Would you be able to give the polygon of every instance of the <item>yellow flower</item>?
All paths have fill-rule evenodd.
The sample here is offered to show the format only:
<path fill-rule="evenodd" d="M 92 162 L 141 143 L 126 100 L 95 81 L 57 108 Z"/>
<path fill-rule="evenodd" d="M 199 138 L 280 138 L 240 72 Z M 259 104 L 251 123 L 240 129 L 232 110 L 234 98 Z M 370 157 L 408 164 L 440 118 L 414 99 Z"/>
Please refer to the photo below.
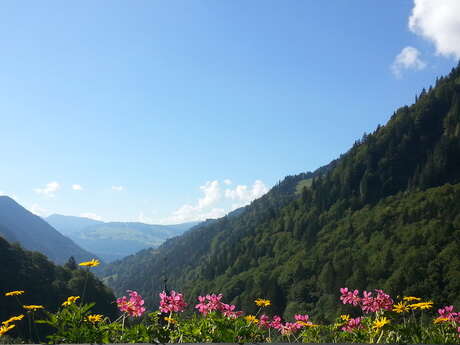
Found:
<path fill-rule="evenodd" d="M 351 316 L 347 314 L 345 315 L 340 315 L 341 320 L 345 321 L 349 321 L 350 317 Z"/>
<path fill-rule="evenodd" d="M 311 323 L 312 322 L 297 321 L 297 323 L 305 327 L 318 327 L 319 325 Z"/>
<path fill-rule="evenodd" d="M 397 313 L 400 313 L 407 312 L 411 309 L 403 302 L 399 302 L 398 304 L 393 305 L 393 309 L 392 310 Z"/>
<path fill-rule="evenodd" d="M 382 328 L 384 325 L 390 323 L 390 319 L 389 321 L 386 317 L 384 317 L 376 319 L 373 323 L 373 328 L 378 329 Z"/>
<path fill-rule="evenodd" d="M 449 321 L 449 319 L 444 317 L 439 317 L 435 319 L 434 318 L 433 323 L 435 323 L 436 324 Z"/>
<path fill-rule="evenodd" d="M 168 322 L 169 323 L 175 324 L 178 322 L 174 319 L 169 317 L 164 317 L 164 320 Z"/>
<path fill-rule="evenodd" d="M 403 300 L 406 301 L 419 301 L 422 299 L 417 297 L 411 296 L 406 296 L 408 297 L 403 297 Z"/>
<path fill-rule="evenodd" d="M 23 305 L 23 308 L 30 311 L 35 311 L 40 309 L 44 309 L 45 308 L 41 305 Z"/>
<path fill-rule="evenodd" d="M 87 321 L 88 321 L 94 324 L 95 323 L 100 322 L 102 320 L 103 316 L 104 315 L 99 314 L 96 314 L 92 315 L 88 315 L 87 317 Z"/>
<path fill-rule="evenodd" d="M 409 307 L 414 310 L 419 309 L 423 310 L 432 308 L 434 303 L 431 301 L 427 301 L 429 302 L 421 302 L 413 304 L 410 304 Z"/>
<path fill-rule="evenodd" d="M 247 322 L 250 323 L 257 323 L 260 321 L 253 315 L 249 315 L 244 317 Z"/>
<path fill-rule="evenodd" d="M 24 317 L 24 315 L 22 314 L 18 316 L 14 316 L 9 319 L 6 321 L 2 322 L 2 324 L 6 326 L 11 323 L 13 322 L 22 320 Z"/>
<path fill-rule="evenodd" d="M 78 265 L 80 266 L 95 267 L 99 265 L 100 263 L 100 261 L 96 259 L 95 259 L 90 260 L 92 261 L 82 262 Z"/>
<path fill-rule="evenodd" d="M 21 290 L 15 290 L 17 291 L 13 291 L 5 293 L 5 296 L 14 296 L 21 295 L 25 292 Z"/>
<path fill-rule="evenodd" d="M 262 299 L 261 300 L 260 298 L 255 300 L 255 304 L 260 307 L 266 307 L 271 305 L 271 301 L 270 300 Z"/>
<path fill-rule="evenodd" d="M 10 326 L 5 325 L 0 327 L 0 336 L 4 335 L 4 334 L 10 330 L 15 327 L 14 323 L 13 325 L 8 325 Z"/>
<path fill-rule="evenodd" d="M 66 301 L 62 303 L 62 306 L 69 306 L 76 302 L 80 297 L 78 296 L 71 296 L 69 297 L 68 297 Z"/>

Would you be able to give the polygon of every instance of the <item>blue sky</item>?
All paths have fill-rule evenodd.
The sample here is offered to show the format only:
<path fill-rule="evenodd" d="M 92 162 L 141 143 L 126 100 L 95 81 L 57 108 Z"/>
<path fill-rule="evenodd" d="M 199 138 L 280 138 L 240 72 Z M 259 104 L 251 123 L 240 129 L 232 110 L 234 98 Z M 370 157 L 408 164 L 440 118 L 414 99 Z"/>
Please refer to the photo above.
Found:
<path fill-rule="evenodd" d="M 412 103 L 416 94 L 456 66 L 460 54 L 458 0 L 409 0 L 376 2 L 367 0 L 305 1 L 238 0 L 226 1 L 85 1 L 71 2 L 42 0 L 38 2 L 2 1 L 0 5 L 0 127 L 2 168 L 0 172 L 0 192 L 12 196 L 21 204 L 39 214 L 85 215 L 110 220 L 174 223 L 219 216 L 260 196 L 285 176 L 316 169 L 348 150 L 354 141 L 380 124 L 384 124 L 398 107 Z"/>

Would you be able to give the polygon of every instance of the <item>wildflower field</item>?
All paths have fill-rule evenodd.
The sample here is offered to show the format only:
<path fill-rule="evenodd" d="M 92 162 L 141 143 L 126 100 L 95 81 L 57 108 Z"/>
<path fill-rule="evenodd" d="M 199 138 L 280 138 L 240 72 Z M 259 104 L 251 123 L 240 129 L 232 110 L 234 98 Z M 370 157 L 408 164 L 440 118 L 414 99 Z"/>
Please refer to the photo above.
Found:
<path fill-rule="evenodd" d="M 28 292 L 22 290 L 5 292 L 5 296 L 17 299 L 19 313 L 0 323 L 0 343 L 28 341 L 43 343 L 181 343 L 208 342 L 246 343 L 265 342 L 305 342 L 328 343 L 335 342 L 424 344 L 460 344 L 460 312 L 454 311 L 454 306 L 446 306 L 436 309 L 433 301 L 423 301 L 420 297 L 408 296 L 394 299 L 388 294 L 378 289 L 372 292 L 340 288 L 340 303 L 354 307 L 354 314 L 340 315 L 332 324 L 320 324 L 311 319 L 308 314 L 296 314 L 293 320 L 284 320 L 279 316 L 270 314 L 271 300 L 259 298 L 254 301 L 259 311 L 253 315 L 246 314 L 234 305 L 225 303 L 223 294 L 210 294 L 197 297 L 196 303 L 187 303 L 183 295 L 174 291 L 159 293 L 159 310 L 148 312 L 143 299 L 136 291 L 128 291 L 128 295 L 115 300 L 121 315 L 114 321 L 103 315 L 90 312 L 95 304 L 85 302 L 85 290 L 81 296 L 70 296 L 61 304 L 61 308 L 56 312 L 49 312 L 43 305 L 22 305 L 20 296 Z M 10 335 L 19 323 L 26 332 L 22 339 L 14 338 Z M 45 339 L 40 339 L 38 327 L 46 327 L 50 329 Z M 97 260 L 81 263 L 80 266 L 94 267 L 98 265 Z"/>

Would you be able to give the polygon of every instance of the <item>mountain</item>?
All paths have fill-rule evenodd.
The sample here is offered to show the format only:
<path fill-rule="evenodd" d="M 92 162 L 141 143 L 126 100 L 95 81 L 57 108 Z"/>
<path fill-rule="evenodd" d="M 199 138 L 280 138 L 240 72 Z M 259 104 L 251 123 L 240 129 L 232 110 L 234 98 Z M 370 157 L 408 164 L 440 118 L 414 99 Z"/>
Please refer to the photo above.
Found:
<path fill-rule="evenodd" d="M 151 247 L 157 247 L 167 239 L 181 234 L 185 231 L 198 224 L 200 222 L 193 222 L 175 225 L 153 225 L 135 222 L 103 222 L 81 217 L 66 216 L 54 214 L 44 219 L 50 224 L 63 234 L 69 236 L 75 243 L 89 251 L 93 252 L 105 261 L 110 262 L 135 253 L 143 249 Z"/>
<path fill-rule="evenodd" d="M 25 291 L 24 295 L 18 296 L 22 305 L 43 305 L 47 311 L 56 311 L 69 296 L 82 296 L 83 290 L 86 290 L 85 297 L 85 302 L 97 302 L 92 312 L 107 315 L 113 320 L 117 315 L 117 308 L 114 302 L 115 298 L 112 292 L 87 270 L 78 268 L 75 262 L 70 262 L 63 266 L 55 265 L 41 253 L 24 250 L 20 246 L 9 243 L 0 236 L 0 295 L 0 320 L 6 320 L 12 316 L 24 313 L 16 298 L 5 296 L 6 292 L 21 290 Z M 7 334 L 28 339 L 27 322 L 17 323 L 17 327 Z M 36 329 L 41 332 L 41 341 L 50 329 L 37 324 Z"/>
<path fill-rule="evenodd" d="M 335 161 L 316 172 L 287 177 L 263 197 L 255 201 L 235 217 L 224 217 L 211 223 L 201 225 L 179 237 L 167 241 L 156 250 L 146 250 L 110 265 L 105 269 L 106 281 L 119 293 L 131 288 L 153 297 L 164 288 L 164 281 L 167 277 L 167 287 L 185 292 L 189 299 L 197 294 L 223 292 L 228 301 L 249 312 L 256 312 L 253 300 L 258 297 L 272 299 L 272 312 L 289 316 L 297 312 L 307 312 L 319 320 L 330 319 L 345 311 L 338 301 L 340 287 L 367 289 L 383 288 L 394 295 L 417 295 L 434 300 L 438 303 L 459 304 L 460 274 L 460 160 L 460 65 L 447 76 L 437 79 L 435 86 L 421 92 L 414 104 L 398 109 L 385 126 L 378 126 L 375 131 L 356 141 L 353 147 Z M 157 303 L 157 298 L 151 297 L 148 303 Z"/>
<path fill-rule="evenodd" d="M 61 215 L 57 214 L 53 214 L 43 219 L 51 225 L 60 232 L 64 235 L 68 236 L 79 232 L 85 228 L 93 225 L 97 225 L 104 224 L 104 222 L 84 217 L 68 216 Z"/>
<path fill-rule="evenodd" d="M 41 218 L 31 213 L 12 199 L 6 196 L 0 196 L 0 236 L 4 238 L 11 243 L 18 242 L 23 248 L 43 253 L 51 260 L 58 264 L 62 264 L 68 261 L 69 257 L 73 256 L 78 261 L 86 261 L 96 256 L 84 250 L 77 245 L 70 239 L 64 236 L 56 230 Z"/>

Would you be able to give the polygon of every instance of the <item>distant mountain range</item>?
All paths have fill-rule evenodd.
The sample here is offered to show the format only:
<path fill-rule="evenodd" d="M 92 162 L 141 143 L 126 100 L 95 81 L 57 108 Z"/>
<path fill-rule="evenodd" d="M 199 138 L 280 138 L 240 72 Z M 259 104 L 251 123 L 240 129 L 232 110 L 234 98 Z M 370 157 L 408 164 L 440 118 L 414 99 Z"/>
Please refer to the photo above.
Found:
<path fill-rule="evenodd" d="M 104 261 L 109 262 L 116 260 L 135 253 L 143 249 L 160 246 L 165 240 L 181 234 L 199 223 L 200 222 L 192 222 L 175 225 L 153 225 L 135 222 L 104 222 L 82 217 L 68 216 L 54 214 L 44 219 L 51 225 L 64 235 L 69 237 L 76 243 L 83 248 L 94 253 Z"/>
<path fill-rule="evenodd" d="M 95 255 L 81 248 L 70 239 L 63 235 L 41 218 L 28 211 L 8 196 L 0 196 L 0 236 L 4 238 L 11 243 L 19 243 L 22 247 L 26 249 L 43 253 L 51 260 L 58 264 L 62 264 L 68 261 L 69 257 L 73 256 L 77 262 L 87 260 L 95 257 Z"/>

